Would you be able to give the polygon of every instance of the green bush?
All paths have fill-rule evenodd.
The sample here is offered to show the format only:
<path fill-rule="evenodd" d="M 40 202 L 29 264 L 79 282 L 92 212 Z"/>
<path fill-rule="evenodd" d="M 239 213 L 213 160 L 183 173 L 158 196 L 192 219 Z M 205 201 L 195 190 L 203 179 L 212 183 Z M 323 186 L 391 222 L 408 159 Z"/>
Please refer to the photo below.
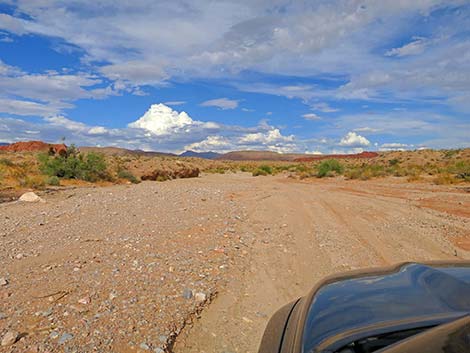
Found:
<path fill-rule="evenodd" d="M 121 169 L 120 171 L 119 169 L 118 175 L 117 173 L 118 178 L 127 180 L 134 184 L 140 183 L 140 180 L 129 171 L 127 170 Z"/>
<path fill-rule="evenodd" d="M 60 186 L 60 179 L 56 176 L 50 176 L 46 181 L 47 184 L 53 186 Z"/>
<path fill-rule="evenodd" d="M 55 156 L 51 156 L 47 154 L 42 154 L 38 156 L 40 171 L 49 176 L 55 176 L 59 178 L 72 179 L 79 179 L 92 182 L 100 180 L 108 180 L 110 179 L 104 155 L 92 152 L 84 155 L 79 153 L 74 146 L 71 146 L 64 155 Z"/>
<path fill-rule="evenodd" d="M 266 176 L 269 174 L 266 171 L 260 168 L 257 169 L 252 172 L 252 176 Z"/>
<path fill-rule="evenodd" d="M 344 169 L 340 162 L 334 159 L 329 159 L 331 160 L 326 160 L 321 162 L 317 167 L 317 177 L 321 178 L 324 177 L 328 176 L 332 176 L 335 174 L 342 174 Z"/>
<path fill-rule="evenodd" d="M 393 170 L 385 170 L 384 166 L 378 165 L 370 165 L 362 164 L 364 165 L 349 168 L 345 173 L 345 176 L 349 179 L 353 179 L 368 180 L 372 178 L 379 177 L 384 177 Z"/>
<path fill-rule="evenodd" d="M 266 165 L 262 165 L 258 167 L 258 169 L 263 171 L 267 174 L 272 174 L 273 172 L 273 170 L 271 166 Z"/>

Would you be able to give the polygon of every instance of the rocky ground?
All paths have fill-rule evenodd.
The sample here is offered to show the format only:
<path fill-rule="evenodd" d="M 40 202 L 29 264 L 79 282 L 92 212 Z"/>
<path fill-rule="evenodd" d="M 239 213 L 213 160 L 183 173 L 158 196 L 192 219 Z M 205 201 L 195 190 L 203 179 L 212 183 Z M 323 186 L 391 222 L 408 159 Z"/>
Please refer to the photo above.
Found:
<path fill-rule="evenodd" d="M 364 182 L 333 179 L 302 182 L 289 179 L 284 176 L 254 178 L 246 173 L 220 175 L 205 175 L 199 178 L 94 188 L 78 188 L 41 196 L 46 202 L 16 202 L 0 204 L 0 324 L 1 352 L 255 352 L 269 316 L 280 306 L 305 293 L 316 281 L 329 274 L 350 269 L 409 261 L 437 259 L 470 259 L 470 194 L 465 186 L 443 186 L 405 183 L 402 179 L 393 178 Z"/>

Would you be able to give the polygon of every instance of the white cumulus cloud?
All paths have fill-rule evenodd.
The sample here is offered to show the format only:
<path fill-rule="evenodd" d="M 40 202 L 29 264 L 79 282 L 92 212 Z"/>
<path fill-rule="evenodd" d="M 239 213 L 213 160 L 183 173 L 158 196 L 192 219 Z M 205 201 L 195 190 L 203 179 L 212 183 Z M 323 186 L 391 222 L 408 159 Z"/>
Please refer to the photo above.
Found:
<path fill-rule="evenodd" d="M 349 132 L 340 140 L 339 145 L 345 147 L 366 147 L 370 145 L 370 141 L 366 138 L 354 132 Z"/>
<path fill-rule="evenodd" d="M 195 124 L 200 124 L 200 122 L 194 120 L 184 111 L 180 113 L 165 105 L 160 103 L 161 104 L 153 104 L 145 114 L 136 121 L 128 124 L 129 127 L 134 128 L 143 129 L 155 135 L 167 135 Z"/>

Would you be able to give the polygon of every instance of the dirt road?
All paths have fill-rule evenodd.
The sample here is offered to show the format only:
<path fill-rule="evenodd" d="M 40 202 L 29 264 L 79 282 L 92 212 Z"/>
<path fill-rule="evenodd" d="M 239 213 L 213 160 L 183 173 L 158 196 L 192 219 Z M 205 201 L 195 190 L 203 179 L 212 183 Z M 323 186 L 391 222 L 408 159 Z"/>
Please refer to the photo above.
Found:
<path fill-rule="evenodd" d="M 470 218 L 462 217 L 462 210 L 470 206 L 470 194 L 452 188 L 396 183 L 391 181 L 357 182 L 318 181 L 307 183 L 292 182 L 285 179 L 274 179 L 270 181 L 260 178 L 254 182 L 250 180 L 251 190 L 236 196 L 248 206 L 249 222 L 245 222 L 243 231 L 256 233 L 247 271 L 238 273 L 236 281 L 229 282 L 228 286 L 204 312 L 191 329 L 186 329 L 177 341 L 174 352 L 256 352 L 265 326 L 271 314 L 281 306 L 303 295 L 322 277 L 340 271 L 371 266 L 381 266 L 403 261 L 414 261 L 440 259 L 470 258 L 470 247 Z M 450 212 L 438 212 L 432 208 L 444 209 Z"/>
<path fill-rule="evenodd" d="M 138 185 L 75 189 L 44 196 L 46 203 L 10 203 L 0 205 L 0 278 L 7 280 L 0 288 L 0 337 L 11 330 L 19 333 L 18 342 L 4 349 L 11 352 L 88 352 L 93 350 L 119 352 L 256 352 L 264 328 L 270 315 L 282 305 L 306 293 L 316 281 L 329 274 L 344 270 L 409 261 L 437 259 L 470 259 L 470 193 L 464 188 L 405 183 L 394 179 L 363 182 L 328 179 L 300 182 L 283 176 L 254 178 L 247 174 L 227 174 L 161 183 L 145 182 Z"/>

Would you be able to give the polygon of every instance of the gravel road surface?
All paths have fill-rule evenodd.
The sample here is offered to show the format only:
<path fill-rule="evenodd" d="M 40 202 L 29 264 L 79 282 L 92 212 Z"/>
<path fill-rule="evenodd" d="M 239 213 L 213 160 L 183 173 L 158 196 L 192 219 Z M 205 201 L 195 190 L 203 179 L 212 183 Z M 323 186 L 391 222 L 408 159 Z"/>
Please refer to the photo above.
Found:
<path fill-rule="evenodd" d="M 81 188 L 43 195 L 44 203 L 17 202 L 0 204 L 0 337 L 6 343 L 0 350 L 7 352 L 216 352 L 256 352 L 264 328 L 270 315 L 282 305 L 304 294 L 322 277 L 340 271 L 399 262 L 438 259 L 470 259 L 470 193 L 464 188 L 405 183 L 394 179 L 363 182 L 334 179 L 300 182 L 281 176 L 256 178 L 240 173 L 221 175 L 206 175 L 201 178 L 95 188 Z"/>

